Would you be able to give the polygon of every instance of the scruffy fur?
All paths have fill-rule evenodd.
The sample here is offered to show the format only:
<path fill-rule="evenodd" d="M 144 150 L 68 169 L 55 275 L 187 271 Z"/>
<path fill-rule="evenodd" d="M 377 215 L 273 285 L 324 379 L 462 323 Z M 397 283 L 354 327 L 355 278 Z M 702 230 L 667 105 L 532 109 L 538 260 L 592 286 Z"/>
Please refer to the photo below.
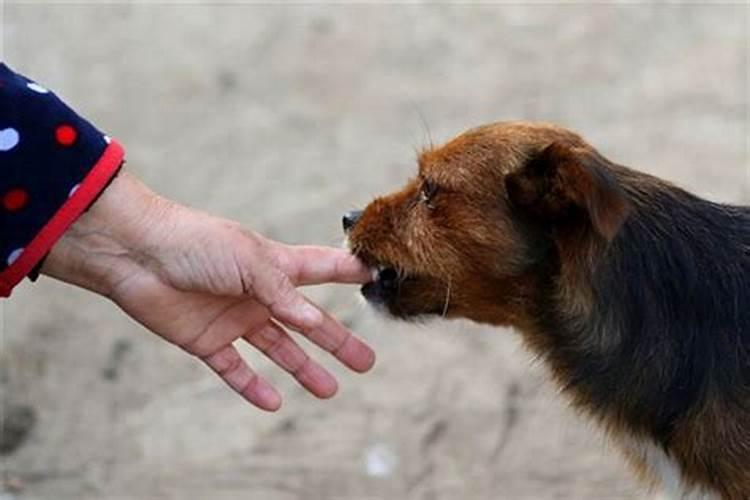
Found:
<path fill-rule="evenodd" d="M 514 326 L 531 349 L 545 360 L 558 382 L 577 407 L 594 417 L 623 448 L 644 479 L 662 483 L 676 495 L 690 494 L 736 500 L 750 497 L 750 208 L 713 203 L 693 195 L 663 180 L 610 162 L 576 134 L 554 125 L 530 123 L 498 123 L 470 130 L 442 146 L 424 151 L 419 157 L 419 175 L 398 192 L 373 200 L 348 231 L 352 251 L 372 267 L 394 269 L 388 282 L 380 278 L 362 288 L 366 297 L 394 316 L 406 319 L 435 315 L 466 318 L 482 323 Z M 667 479 L 657 460 L 673 466 L 677 478 Z"/>

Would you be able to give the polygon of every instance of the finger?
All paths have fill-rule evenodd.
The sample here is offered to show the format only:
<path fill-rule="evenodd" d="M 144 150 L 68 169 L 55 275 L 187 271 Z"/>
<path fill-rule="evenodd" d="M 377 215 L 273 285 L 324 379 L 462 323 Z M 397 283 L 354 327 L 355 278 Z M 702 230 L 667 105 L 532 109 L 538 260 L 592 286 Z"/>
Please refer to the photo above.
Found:
<path fill-rule="evenodd" d="M 252 404 L 261 409 L 272 412 L 278 410 L 282 401 L 281 397 L 274 387 L 264 379 L 258 375 L 247 365 L 238 352 L 232 345 L 227 345 L 211 355 L 203 358 L 204 362 L 213 370 L 234 390 Z"/>
<path fill-rule="evenodd" d="M 331 353 L 344 364 L 355 371 L 364 372 L 372 367 L 375 357 L 374 352 L 335 319 L 309 302 L 293 285 L 288 277 L 275 269 L 266 267 L 255 285 L 259 300 L 265 304 L 274 318 L 289 327 L 301 333 L 317 345 Z"/>
<path fill-rule="evenodd" d="M 244 333 L 258 328 L 267 322 L 270 313 L 265 306 L 253 299 L 228 299 L 218 304 L 215 311 L 208 322 L 190 338 L 179 344 L 183 349 L 199 357 L 203 357 L 216 352 L 222 347 L 230 344 Z"/>
<path fill-rule="evenodd" d="M 371 369 L 375 361 L 375 354 L 372 349 L 334 318 L 325 312 L 320 311 L 322 316 L 320 323 L 316 325 L 290 325 L 305 336 L 311 341 L 328 352 L 345 365 L 356 372 L 362 373 Z"/>
<path fill-rule="evenodd" d="M 289 373 L 306 389 L 318 398 L 330 398 L 337 392 L 338 384 L 335 378 L 325 369 L 309 357 L 299 345 L 286 333 L 282 327 L 272 321 L 268 321 L 264 326 L 244 336 L 245 340 L 265 354 L 279 366 Z"/>
<path fill-rule="evenodd" d="M 315 246 L 293 246 L 283 245 L 280 261 L 281 271 L 288 275 L 295 286 L 329 283 L 342 283 L 363 284 L 372 280 L 370 270 L 358 259 L 346 250 Z"/>
<path fill-rule="evenodd" d="M 300 294 L 294 290 L 298 297 L 288 302 L 278 301 L 270 307 L 272 316 L 293 329 L 304 335 L 315 344 L 333 355 L 342 363 L 353 370 L 361 373 L 369 370 L 374 363 L 375 355 L 371 348 L 355 336 L 346 328 L 328 314 L 312 305 Z"/>

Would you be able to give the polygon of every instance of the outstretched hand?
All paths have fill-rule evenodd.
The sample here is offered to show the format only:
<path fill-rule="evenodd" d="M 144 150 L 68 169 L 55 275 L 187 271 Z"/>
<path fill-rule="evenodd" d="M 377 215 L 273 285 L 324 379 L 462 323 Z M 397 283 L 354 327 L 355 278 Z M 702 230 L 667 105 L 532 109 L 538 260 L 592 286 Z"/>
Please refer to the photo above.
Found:
<path fill-rule="evenodd" d="M 202 360 L 232 388 L 257 407 L 271 411 L 280 408 L 281 397 L 274 387 L 243 360 L 234 344 L 241 339 L 261 351 L 318 398 L 329 398 L 337 391 L 337 380 L 301 348 L 288 331 L 298 332 L 357 372 L 367 371 L 374 362 L 374 352 L 334 318 L 304 297 L 295 287 L 325 283 L 363 283 L 369 280 L 368 270 L 346 251 L 322 247 L 284 245 L 241 228 L 238 224 L 193 210 L 156 196 L 132 176 L 123 172 L 86 214 L 75 223 L 55 246 L 43 266 L 42 272 L 108 296 L 129 315 L 153 332 Z"/>

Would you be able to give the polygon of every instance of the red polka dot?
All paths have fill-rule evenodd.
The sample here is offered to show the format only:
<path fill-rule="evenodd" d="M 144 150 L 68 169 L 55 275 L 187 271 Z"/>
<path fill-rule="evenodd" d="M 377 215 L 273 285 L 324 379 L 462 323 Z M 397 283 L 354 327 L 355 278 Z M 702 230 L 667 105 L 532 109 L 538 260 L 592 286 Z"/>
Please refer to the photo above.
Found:
<path fill-rule="evenodd" d="M 2 199 L 2 203 L 5 209 L 11 212 L 15 212 L 23 208 L 28 202 L 29 197 L 27 191 L 17 188 L 6 192 Z"/>
<path fill-rule="evenodd" d="M 68 124 L 64 124 L 57 127 L 55 131 L 55 136 L 57 141 L 60 145 L 67 146 L 74 144 L 77 138 L 78 134 L 75 128 Z"/>

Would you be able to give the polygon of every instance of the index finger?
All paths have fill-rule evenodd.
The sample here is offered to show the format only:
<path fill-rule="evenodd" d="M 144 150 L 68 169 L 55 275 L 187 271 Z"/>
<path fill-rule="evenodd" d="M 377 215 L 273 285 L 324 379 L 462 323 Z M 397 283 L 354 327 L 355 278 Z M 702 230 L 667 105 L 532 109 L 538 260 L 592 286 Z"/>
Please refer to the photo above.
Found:
<path fill-rule="evenodd" d="M 358 259 L 346 250 L 319 246 L 298 246 L 284 245 L 279 261 L 280 268 L 290 279 L 295 286 L 329 283 L 362 284 L 371 281 L 371 274 L 369 269 Z"/>

